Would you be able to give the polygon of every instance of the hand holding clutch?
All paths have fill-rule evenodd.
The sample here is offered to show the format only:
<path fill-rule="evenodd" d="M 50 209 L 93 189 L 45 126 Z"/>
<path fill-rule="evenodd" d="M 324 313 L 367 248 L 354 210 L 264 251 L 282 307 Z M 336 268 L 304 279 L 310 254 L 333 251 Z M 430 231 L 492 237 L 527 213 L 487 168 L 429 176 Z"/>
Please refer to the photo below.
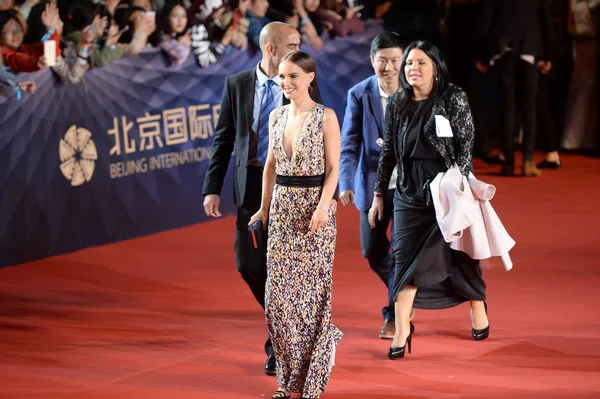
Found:
<path fill-rule="evenodd" d="M 267 221 L 267 216 L 266 212 L 260 210 L 254 214 L 251 218 L 248 224 L 249 228 L 259 222 L 261 223 L 263 229 L 266 229 Z"/>
<path fill-rule="evenodd" d="M 261 244 L 261 239 L 265 230 L 267 225 L 266 215 L 261 209 L 257 213 L 252 216 L 248 224 L 248 228 L 250 237 L 250 241 L 252 245 L 256 250 Z"/>

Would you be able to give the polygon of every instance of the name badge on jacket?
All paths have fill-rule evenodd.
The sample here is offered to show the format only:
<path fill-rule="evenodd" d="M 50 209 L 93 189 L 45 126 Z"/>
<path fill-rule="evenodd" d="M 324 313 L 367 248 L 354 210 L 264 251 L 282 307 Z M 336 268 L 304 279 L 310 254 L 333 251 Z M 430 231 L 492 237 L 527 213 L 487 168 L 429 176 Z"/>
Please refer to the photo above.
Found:
<path fill-rule="evenodd" d="M 437 138 L 438 137 L 453 137 L 453 135 L 450 123 L 444 116 L 440 115 L 435 115 L 436 131 Z"/>

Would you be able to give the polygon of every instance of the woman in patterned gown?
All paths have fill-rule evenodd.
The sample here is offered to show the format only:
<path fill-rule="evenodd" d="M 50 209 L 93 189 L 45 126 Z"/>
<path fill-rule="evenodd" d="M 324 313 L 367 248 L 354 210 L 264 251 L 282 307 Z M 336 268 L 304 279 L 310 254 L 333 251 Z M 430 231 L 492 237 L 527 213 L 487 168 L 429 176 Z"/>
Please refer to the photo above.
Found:
<path fill-rule="evenodd" d="M 261 209 L 251 218 L 250 225 L 260 220 L 266 227 L 268 219 L 267 274 L 265 298 L 266 320 L 275 353 L 278 388 L 271 398 L 289 398 L 292 392 L 301 393 L 303 398 L 318 399 L 326 387 L 334 360 L 336 346 L 343 334 L 331 322 L 331 305 L 332 275 L 336 235 L 335 211 L 332 200 L 338 183 L 340 150 L 340 129 L 335 113 L 312 100 L 309 94 L 316 83 L 316 66 L 311 57 L 304 52 L 293 52 L 283 58 L 279 68 L 280 85 L 290 104 L 276 109 L 270 114 L 269 150 L 264 169 Z"/>

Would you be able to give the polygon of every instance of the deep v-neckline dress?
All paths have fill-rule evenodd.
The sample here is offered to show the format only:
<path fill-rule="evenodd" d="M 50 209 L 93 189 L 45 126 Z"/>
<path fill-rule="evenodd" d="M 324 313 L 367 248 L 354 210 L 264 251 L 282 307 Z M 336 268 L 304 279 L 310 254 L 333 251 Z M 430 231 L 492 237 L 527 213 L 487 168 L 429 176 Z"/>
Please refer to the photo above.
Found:
<path fill-rule="evenodd" d="M 302 397 L 318 398 L 324 390 L 329 378 L 337 344 L 343 334 L 331 323 L 331 301 L 333 264 L 336 239 L 336 227 L 335 214 L 329 208 L 329 222 L 315 234 L 309 234 L 308 227 L 312 216 L 320 200 L 322 187 L 292 187 L 275 184 L 269 213 L 267 255 L 267 277 L 265 299 L 266 320 L 276 357 L 278 385 L 291 391 L 302 393 Z M 306 177 L 325 174 L 325 154 L 323 138 L 323 118 L 326 107 L 317 104 L 307 115 L 294 142 L 290 156 L 284 150 L 283 138 L 287 122 L 288 106 L 284 106 L 276 110 L 272 122 L 273 151 L 276 162 L 276 174 L 281 176 Z"/>

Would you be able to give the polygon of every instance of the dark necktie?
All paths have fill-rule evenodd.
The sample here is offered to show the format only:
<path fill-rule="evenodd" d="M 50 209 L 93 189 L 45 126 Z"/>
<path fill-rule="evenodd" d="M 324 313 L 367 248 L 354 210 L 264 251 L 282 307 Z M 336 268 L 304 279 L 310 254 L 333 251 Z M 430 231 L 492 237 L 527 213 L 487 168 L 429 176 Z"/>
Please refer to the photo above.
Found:
<path fill-rule="evenodd" d="M 269 138 L 269 116 L 274 108 L 274 96 L 272 87 L 276 83 L 272 80 L 267 80 L 264 84 L 260 108 L 258 130 L 257 161 L 263 166 L 265 164 L 268 152 Z"/>

